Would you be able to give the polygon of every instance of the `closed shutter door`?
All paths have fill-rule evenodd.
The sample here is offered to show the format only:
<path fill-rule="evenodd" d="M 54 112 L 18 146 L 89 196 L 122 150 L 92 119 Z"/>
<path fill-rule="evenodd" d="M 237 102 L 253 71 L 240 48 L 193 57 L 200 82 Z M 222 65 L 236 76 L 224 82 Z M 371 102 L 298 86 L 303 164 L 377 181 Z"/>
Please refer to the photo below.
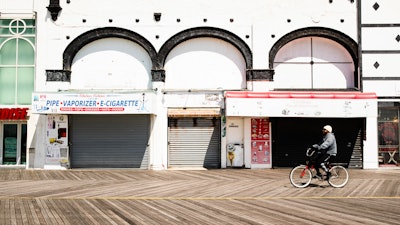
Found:
<path fill-rule="evenodd" d="M 71 120 L 70 138 L 71 142 L 70 160 L 72 168 L 148 168 L 148 156 L 147 145 L 149 137 L 149 129 L 150 119 L 148 115 L 72 115 Z"/>
<path fill-rule="evenodd" d="M 216 168 L 220 168 L 220 157 L 221 153 L 220 146 L 220 118 L 169 118 L 169 130 L 168 134 L 169 148 L 169 152 L 168 163 L 169 167 L 193 167 Z"/>

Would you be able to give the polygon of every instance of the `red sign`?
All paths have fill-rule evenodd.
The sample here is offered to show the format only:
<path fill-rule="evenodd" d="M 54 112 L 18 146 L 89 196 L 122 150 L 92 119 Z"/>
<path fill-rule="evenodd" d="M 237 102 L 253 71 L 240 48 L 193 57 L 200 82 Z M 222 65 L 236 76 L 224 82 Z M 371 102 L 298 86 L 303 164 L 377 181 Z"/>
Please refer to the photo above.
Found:
<path fill-rule="evenodd" d="M 270 158 L 271 156 L 270 140 L 269 119 L 267 118 L 259 119 L 261 118 L 252 118 L 251 121 L 251 148 L 252 160 L 252 164 L 270 164 L 271 162 Z"/>
<path fill-rule="evenodd" d="M 27 115 L 27 112 L 28 108 L 0 108 L 0 120 L 25 120 Z"/>

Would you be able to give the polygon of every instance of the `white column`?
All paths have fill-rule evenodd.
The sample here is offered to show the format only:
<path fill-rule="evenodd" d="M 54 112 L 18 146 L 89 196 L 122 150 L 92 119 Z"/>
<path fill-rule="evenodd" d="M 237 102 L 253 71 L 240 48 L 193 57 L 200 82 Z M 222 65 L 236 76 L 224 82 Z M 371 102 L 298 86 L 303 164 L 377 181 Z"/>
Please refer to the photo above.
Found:
<path fill-rule="evenodd" d="M 226 151 L 227 151 L 226 147 L 227 143 L 227 139 L 226 134 L 227 136 L 227 125 L 228 119 L 223 115 L 222 114 L 221 121 L 221 168 L 226 168 L 227 166 L 227 155 Z"/>
<path fill-rule="evenodd" d="M 154 116 L 152 116 L 152 122 L 151 127 L 149 156 L 150 160 L 150 169 L 156 170 L 160 170 L 167 169 L 168 159 L 168 121 L 167 108 L 164 107 L 163 102 L 163 96 L 162 89 L 163 91 L 164 82 L 153 82 L 153 89 L 156 90 L 155 111 L 156 112 Z"/>
<path fill-rule="evenodd" d="M 247 117 L 245 118 L 244 119 L 244 128 L 243 132 L 244 140 L 243 138 L 244 144 L 244 156 L 245 168 L 251 168 L 251 118 Z"/>
<path fill-rule="evenodd" d="M 366 122 L 366 140 L 364 141 L 363 158 L 363 168 L 366 169 L 376 169 L 379 167 L 378 158 L 378 132 L 377 121 L 377 117 L 367 117 Z"/>
<path fill-rule="evenodd" d="M 44 168 L 45 161 L 46 139 L 46 132 L 45 128 L 46 128 L 47 115 L 31 114 L 27 123 L 27 157 L 26 161 L 27 165 L 26 168 Z"/>

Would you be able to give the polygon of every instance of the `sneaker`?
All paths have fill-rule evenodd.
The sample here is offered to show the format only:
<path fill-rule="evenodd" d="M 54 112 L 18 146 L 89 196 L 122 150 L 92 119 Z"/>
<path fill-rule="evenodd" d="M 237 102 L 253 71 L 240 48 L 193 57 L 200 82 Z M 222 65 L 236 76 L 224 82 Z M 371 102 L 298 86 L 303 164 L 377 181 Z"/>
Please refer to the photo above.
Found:
<path fill-rule="evenodd" d="M 327 173 L 326 171 L 326 179 L 328 180 L 330 178 L 331 174 L 332 173 L 328 171 Z"/>

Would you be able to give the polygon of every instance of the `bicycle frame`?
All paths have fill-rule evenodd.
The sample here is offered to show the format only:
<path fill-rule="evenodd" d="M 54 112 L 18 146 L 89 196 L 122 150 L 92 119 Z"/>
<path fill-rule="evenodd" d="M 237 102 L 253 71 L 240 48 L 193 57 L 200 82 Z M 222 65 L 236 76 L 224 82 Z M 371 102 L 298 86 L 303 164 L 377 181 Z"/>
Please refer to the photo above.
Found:
<path fill-rule="evenodd" d="M 301 177 L 303 177 L 305 174 L 307 170 L 313 171 L 315 168 L 315 163 L 312 163 L 311 160 L 307 160 L 306 163 L 304 171 L 301 173 Z"/>
<path fill-rule="evenodd" d="M 316 149 L 312 148 L 308 148 L 306 152 L 307 159 L 305 163 L 306 169 L 308 169 L 312 171 L 315 169 L 315 165 L 316 163 L 314 158 L 313 160 L 313 158 L 316 153 Z M 304 176 L 304 174 L 301 175 Z"/>

